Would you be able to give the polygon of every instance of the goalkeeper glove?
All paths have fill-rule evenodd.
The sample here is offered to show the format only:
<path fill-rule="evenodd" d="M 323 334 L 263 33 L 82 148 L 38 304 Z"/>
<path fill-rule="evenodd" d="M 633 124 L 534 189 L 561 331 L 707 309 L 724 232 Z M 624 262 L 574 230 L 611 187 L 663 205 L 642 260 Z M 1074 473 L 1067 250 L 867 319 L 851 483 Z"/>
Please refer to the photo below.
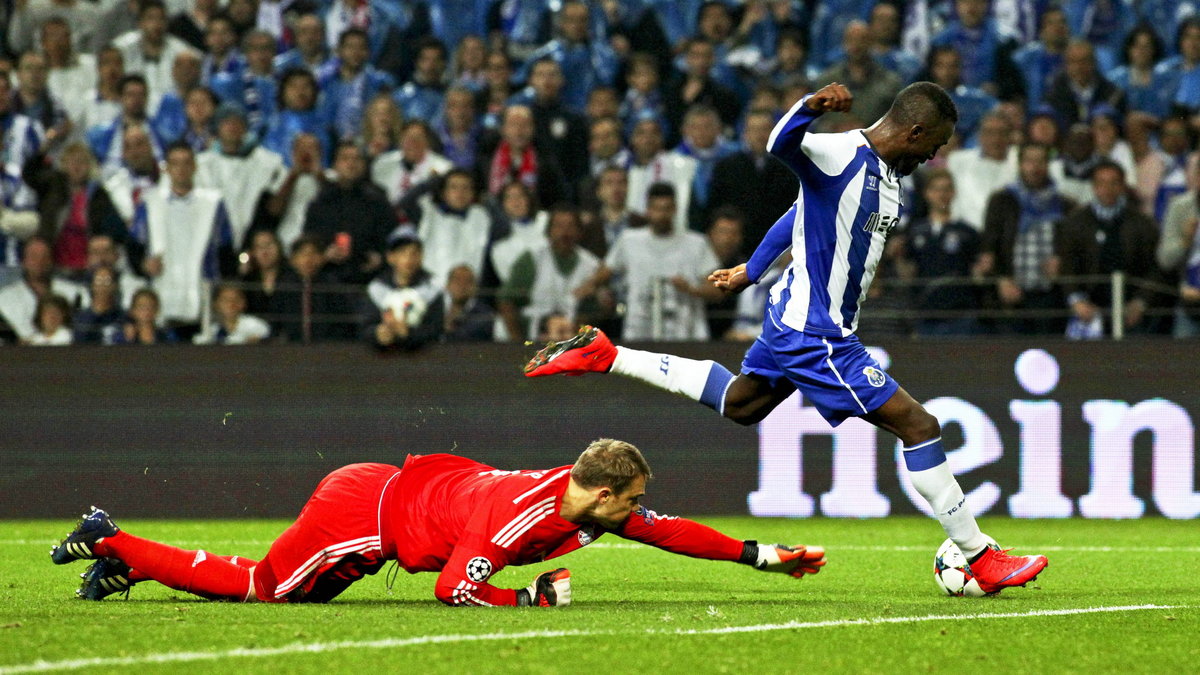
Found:
<path fill-rule="evenodd" d="M 760 545 L 755 541 L 744 541 L 744 548 L 739 562 L 750 565 L 759 570 L 783 573 L 799 579 L 806 574 L 817 574 L 826 563 L 824 549 L 820 547 L 810 547 L 800 546 L 794 547 L 778 544 Z"/>
<path fill-rule="evenodd" d="M 560 568 L 537 575 L 530 587 L 517 590 L 517 606 L 534 606 L 549 607 L 570 605 L 571 598 L 570 571 L 564 568 Z"/>

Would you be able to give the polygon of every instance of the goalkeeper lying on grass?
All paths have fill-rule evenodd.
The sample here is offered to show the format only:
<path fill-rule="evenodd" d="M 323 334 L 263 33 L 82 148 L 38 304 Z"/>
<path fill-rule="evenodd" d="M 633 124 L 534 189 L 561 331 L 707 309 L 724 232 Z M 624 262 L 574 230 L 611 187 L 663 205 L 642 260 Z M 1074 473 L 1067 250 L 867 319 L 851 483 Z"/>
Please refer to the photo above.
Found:
<path fill-rule="evenodd" d="M 823 549 L 742 542 L 687 519 L 659 515 L 638 503 L 652 472 L 638 448 L 622 441 L 603 439 L 593 442 L 573 465 L 541 471 L 503 471 L 454 455 L 409 456 L 402 468 L 384 464 L 354 464 L 337 469 L 321 481 L 294 523 L 277 538 L 262 561 L 188 550 L 140 538 L 119 529 L 105 511 L 94 508 L 50 555 L 56 564 L 95 558 L 77 595 L 96 601 L 147 579 L 214 600 L 326 603 L 364 575 L 377 573 L 390 559 L 409 572 L 437 571 L 436 598 L 449 605 L 565 606 L 571 602 L 570 572 L 562 568 L 539 574 L 527 589 L 502 589 L 487 580 L 506 565 L 538 563 L 581 548 L 608 532 L 690 557 L 741 562 L 760 570 L 784 573 L 797 578 L 819 572 L 825 561 Z"/>

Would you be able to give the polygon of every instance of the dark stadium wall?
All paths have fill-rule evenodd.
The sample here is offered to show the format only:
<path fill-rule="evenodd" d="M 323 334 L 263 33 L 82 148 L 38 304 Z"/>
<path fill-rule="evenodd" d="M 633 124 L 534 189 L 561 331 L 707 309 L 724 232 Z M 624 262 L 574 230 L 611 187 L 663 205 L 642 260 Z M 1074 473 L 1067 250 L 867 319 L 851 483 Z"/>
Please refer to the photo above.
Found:
<path fill-rule="evenodd" d="M 503 468 L 541 468 L 570 463 L 589 441 L 602 435 L 625 439 L 643 448 L 656 474 L 645 503 L 667 513 L 866 517 L 919 512 L 920 499 L 903 480 L 894 438 L 854 419 L 833 431 L 796 397 L 786 403 L 758 428 L 740 428 L 698 405 L 617 377 L 525 379 L 520 369 L 530 350 L 502 345 L 439 346 L 417 354 L 384 357 L 354 345 L 320 347 L 0 349 L 0 391 L 4 391 L 6 423 L 0 446 L 6 464 L 0 478 L 0 517 L 64 517 L 94 502 L 123 517 L 287 517 L 295 514 L 319 479 L 336 466 L 363 461 L 402 463 L 407 453 L 457 452 Z M 1043 343 L 1040 350 L 1016 341 L 894 343 L 877 354 L 900 382 L 942 420 L 950 462 L 977 513 L 1039 517 L 1198 517 L 1195 421 L 1200 413 L 1193 344 L 1170 342 Z M 739 344 L 657 345 L 655 349 L 737 365 L 743 351 Z"/>

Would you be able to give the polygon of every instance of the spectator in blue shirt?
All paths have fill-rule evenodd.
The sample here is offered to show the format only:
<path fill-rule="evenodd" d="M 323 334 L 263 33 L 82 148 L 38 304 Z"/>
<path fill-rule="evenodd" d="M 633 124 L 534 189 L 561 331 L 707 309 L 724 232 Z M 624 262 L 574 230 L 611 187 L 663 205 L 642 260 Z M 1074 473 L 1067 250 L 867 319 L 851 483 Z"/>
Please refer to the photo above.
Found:
<path fill-rule="evenodd" d="M 292 28 L 295 46 L 274 58 L 275 71 L 280 75 L 293 68 L 302 68 L 315 72 L 330 58 L 325 42 L 325 29 L 321 18 L 315 14 L 303 14 L 297 18 Z"/>
<path fill-rule="evenodd" d="M 1132 0 L 1069 0 L 1064 7 L 1068 17 L 1071 35 L 1093 44 L 1096 50 L 1098 60 L 1106 70 L 1116 65 L 1124 38 L 1138 20 L 1138 15 L 1146 5 L 1155 4 L 1157 0 L 1137 0 L 1138 12 L 1134 11 Z M 1178 21 L 1174 16 L 1162 23 L 1154 24 L 1164 42 L 1174 38 Z M 1179 0 L 1166 0 L 1172 4 L 1177 4 Z"/>
<path fill-rule="evenodd" d="M 203 58 L 202 79 L 205 84 L 210 83 L 219 74 L 238 75 L 245 66 L 245 60 L 242 54 L 237 48 L 238 36 L 231 19 L 227 14 L 219 13 L 209 18 L 204 37 L 207 54 Z"/>
<path fill-rule="evenodd" d="M 952 46 L 958 51 L 962 61 L 963 83 L 983 89 L 1003 100 L 1015 98 L 1022 94 L 1021 79 L 1011 61 L 1011 54 L 1015 45 L 1010 37 L 1001 34 L 994 20 L 989 18 L 987 0 L 955 0 L 956 19 L 950 22 L 946 29 L 932 39 L 931 46 Z"/>
<path fill-rule="evenodd" d="M 248 32 L 243 42 L 246 66 L 240 73 L 222 73 L 213 78 L 211 86 L 222 102 L 235 103 L 245 111 L 250 130 L 261 138 L 275 110 L 278 87 L 273 68 L 273 60 L 276 46 L 274 37 L 265 31 L 255 30 Z"/>
<path fill-rule="evenodd" d="M 844 55 L 841 42 L 846 28 L 851 21 L 858 20 L 868 21 L 875 0 L 831 0 L 818 3 L 810 25 L 809 56 L 809 66 L 816 71 L 822 71 L 840 61 Z"/>
<path fill-rule="evenodd" d="M 357 137 L 365 105 L 379 93 L 392 91 L 395 86 L 392 76 L 377 69 L 368 63 L 369 49 L 367 33 L 361 29 L 351 28 L 343 32 L 339 39 L 336 58 L 327 63 L 321 70 L 317 78 L 319 90 L 323 95 L 325 115 L 331 122 L 338 138 L 347 139 Z"/>
<path fill-rule="evenodd" d="M 1065 13 L 1060 8 L 1051 7 L 1040 16 L 1039 40 L 1021 47 L 1013 54 L 1013 61 L 1022 74 L 1025 87 L 1026 100 L 1033 102 L 1040 101 L 1052 80 L 1063 68 L 1063 56 L 1070 36 Z"/>
<path fill-rule="evenodd" d="M 448 57 L 446 47 L 435 38 L 429 37 L 420 41 L 417 47 L 416 64 L 412 80 L 406 83 L 396 91 L 393 97 L 406 119 L 432 120 L 440 111 L 445 90 L 445 76 Z"/>
<path fill-rule="evenodd" d="M 1200 19 L 1192 18 L 1180 24 L 1174 45 L 1178 54 L 1163 60 L 1155 67 L 1155 76 L 1162 76 L 1169 92 L 1169 98 L 1173 102 L 1178 91 L 1183 78 L 1196 70 L 1200 62 Z"/>
<path fill-rule="evenodd" d="M 923 66 L 918 58 L 900 46 L 900 32 L 902 20 L 899 9 L 891 2 L 879 2 L 871 11 L 868 25 L 872 42 L 872 54 L 884 67 L 898 75 L 905 84 L 915 81 Z"/>
<path fill-rule="evenodd" d="M 998 105 L 996 98 L 977 87 L 972 87 L 961 82 L 961 59 L 959 54 L 953 47 L 946 45 L 931 49 L 929 60 L 929 79 L 945 89 L 957 106 L 958 112 L 958 120 L 955 126 L 955 132 L 960 138 L 961 147 L 975 147 L 978 141 L 977 136 L 980 124 L 984 116 Z"/>
<path fill-rule="evenodd" d="M 1164 51 L 1163 44 L 1153 29 L 1146 25 L 1139 25 L 1126 38 L 1122 52 L 1122 65 L 1107 72 L 1107 79 L 1126 93 L 1129 109 L 1149 114 L 1160 119 L 1168 115 L 1172 94 L 1172 77 L 1168 71 L 1155 69 L 1155 64 L 1162 58 Z"/>
<path fill-rule="evenodd" d="M 291 166 L 293 137 L 301 133 L 311 134 L 317 138 L 321 146 L 322 166 L 329 166 L 331 140 L 329 122 L 323 111 L 318 105 L 318 87 L 314 75 L 307 70 L 297 69 L 285 72 L 280 84 L 277 103 L 278 111 L 270 122 L 262 143 L 264 147 L 281 155 L 287 165 Z"/>
<path fill-rule="evenodd" d="M 663 30 L 669 43 L 676 52 L 682 49 L 685 41 L 696 34 L 696 28 L 701 6 L 705 0 L 647 0 L 653 7 Z"/>
<path fill-rule="evenodd" d="M 447 90 L 441 115 L 434 122 L 434 129 L 443 147 L 442 154 L 458 168 L 473 170 L 477 159 L 480 129 L 475 106 L 475 94 L 470 90 L 461 86 L 454 86 Z"/>

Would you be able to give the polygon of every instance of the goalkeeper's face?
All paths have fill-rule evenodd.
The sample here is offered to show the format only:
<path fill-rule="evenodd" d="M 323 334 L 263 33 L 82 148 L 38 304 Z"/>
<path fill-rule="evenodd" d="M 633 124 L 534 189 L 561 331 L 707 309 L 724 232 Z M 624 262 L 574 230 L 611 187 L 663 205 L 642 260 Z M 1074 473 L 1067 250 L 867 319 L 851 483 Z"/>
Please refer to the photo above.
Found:
<path fill-rule="evenodd" d="M 601 488 L 596 495 L 596 502 L 592 510 L 591 519 L 606 529 L 615 529 L 621 525 L 639 505 L 640 498 L 644 495 L 646 479 L 639 475 L 622 494 L 613 493 L 609 488 Z"/>

